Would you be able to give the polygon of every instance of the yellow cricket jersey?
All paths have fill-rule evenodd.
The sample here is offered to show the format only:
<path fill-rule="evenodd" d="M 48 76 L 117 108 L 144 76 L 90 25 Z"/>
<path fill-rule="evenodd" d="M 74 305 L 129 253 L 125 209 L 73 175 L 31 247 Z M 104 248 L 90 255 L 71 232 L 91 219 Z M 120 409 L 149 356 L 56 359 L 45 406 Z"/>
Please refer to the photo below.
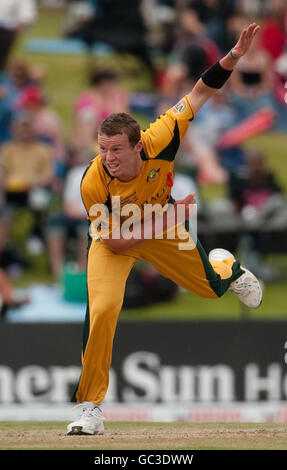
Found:
<path fill-rule="evenodd" d="M 119 197 L 121 210 L 127 204 L 136 204 L 142 212 L 145 205 L 150 204 L 159 204 L 163 207 L 167 204 L 170 198 L 173 183 L 174 159 L 182 139 L 187 131 L 189 124 L 194 118 L 194 113 L 189 99 L 186 95 L 173 107 L 151 124 L 147 130 L 141 132 L 141 138 L 143 145 L 141 153 L 143 164 L 137 177 L 127 182 L 122 182 L 117 177 L 112 177 L 104 166 L 100 154 L 94 158 L 84 173 L 81 184 L 81 194 L 88 215 L 88 219 L 92 221 L 96 214 L 91 209 L 96 204 L 104 204 L 111 212 L 113 196 Z"/>

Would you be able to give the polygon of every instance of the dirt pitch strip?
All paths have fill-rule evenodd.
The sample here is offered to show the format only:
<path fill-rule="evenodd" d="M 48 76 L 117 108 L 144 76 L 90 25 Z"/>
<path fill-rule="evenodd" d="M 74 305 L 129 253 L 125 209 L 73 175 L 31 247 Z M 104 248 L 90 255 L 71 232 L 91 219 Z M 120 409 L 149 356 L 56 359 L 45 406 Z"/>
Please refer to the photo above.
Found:
<path fill-rule="evenodd" d="M 228 450 L 287 450 L 287 424 L 263 423 L 221 423 L 151 423 L 109 422 L 105 423 L 105 434 L 101 436 L 66 436 L 66 423 L 54 422 L 0 422 L 0 450 L 106 450 L 128 450 L 137 449 L 146 450 L 150 449 L 157 450 Z"/>

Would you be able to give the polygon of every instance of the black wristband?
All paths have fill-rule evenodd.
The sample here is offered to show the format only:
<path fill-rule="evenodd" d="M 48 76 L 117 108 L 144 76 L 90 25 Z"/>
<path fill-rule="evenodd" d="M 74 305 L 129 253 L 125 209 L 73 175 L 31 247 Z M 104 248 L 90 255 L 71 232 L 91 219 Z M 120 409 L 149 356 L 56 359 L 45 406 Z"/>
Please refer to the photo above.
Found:
<path fill-rule="evenodd" d="M 222 87 L 228 79 L 230 76 L 232 72 L 232 70 L 227 70 L 222 67 L 218 61 L 208 69 L 201 75 L 201 77 L 204 83 L 209 87 L 218 89 Z"/>

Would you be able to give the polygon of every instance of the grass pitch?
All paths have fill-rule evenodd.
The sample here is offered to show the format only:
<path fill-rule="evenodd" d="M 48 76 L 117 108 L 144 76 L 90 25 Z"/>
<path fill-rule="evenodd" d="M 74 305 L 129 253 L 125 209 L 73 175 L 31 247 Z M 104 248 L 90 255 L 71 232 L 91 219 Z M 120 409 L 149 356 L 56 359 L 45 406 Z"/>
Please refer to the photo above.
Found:
<path fill-rule="evenodd" d="M 287 424 L 283 423 L 184 423 L 111 422 L 105 423 L 105 434 L 101 436 L 66 436 L 66 423 L 58 422 L 0 422 L 0 450 L 151 450 L 281 450 L 287 450 Z"/>

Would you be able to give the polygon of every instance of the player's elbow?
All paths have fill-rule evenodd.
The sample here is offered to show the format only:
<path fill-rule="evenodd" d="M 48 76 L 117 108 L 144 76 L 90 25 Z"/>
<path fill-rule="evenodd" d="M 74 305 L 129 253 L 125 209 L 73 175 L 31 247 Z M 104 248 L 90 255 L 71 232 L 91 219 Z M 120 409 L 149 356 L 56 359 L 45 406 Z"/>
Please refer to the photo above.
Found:
<path fill-rule="evenodd" d="M 121 238 L 119 239 L 109 239 L 103 240 L 107 247 L 115 254 L 120 254 L 133 247 L 141 243 L 143 240 L 134 238 L 128 239 Z"/>
<path fill-rule="evenodd" d="M 103 239 L 103 240 L 105 244 L 109 249 L 111 251 L 115 254 L 119 254 L 123 252 L 126 248 L 124 242 L 123 244 L 121 239 L 117 240 L 118 239 Z"/>
<path fill-rule="evenodd" d="M 124 251 L 125 251 L 123 247 L 117 246 L 113 246 L 108 248 L 115 254 L 119 254 L 123 252 Z"/>
<path fill-rule="evenodd" d="M 218 90 L 210 87 L 206 86 L 202 79 L 199 79 L 192 90 L 188 95 L 193 108 L 195 115 L 202 107 Z"/>

